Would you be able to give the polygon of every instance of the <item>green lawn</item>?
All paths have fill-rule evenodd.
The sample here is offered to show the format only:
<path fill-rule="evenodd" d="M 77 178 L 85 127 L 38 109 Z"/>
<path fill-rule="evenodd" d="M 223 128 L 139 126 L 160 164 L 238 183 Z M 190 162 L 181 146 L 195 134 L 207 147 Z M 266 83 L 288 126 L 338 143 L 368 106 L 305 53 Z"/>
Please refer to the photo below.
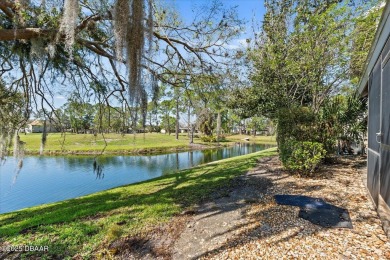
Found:
<path fill-rule="evenodd" d="M 49 246 L 49 252 L 43 257 L 52 258 L 65 258 L 77 255 L 83 257 L 93 256 L 98 257 L 101 252 L 107 253 L 106 247 L 113 241 L 121 237 L 136 235 L 151 229 L 155 224 L 167 222 L 176 214 L 210 197 L 214 191 L 226 192 L 228 186 L 232 185 L 234 177 L 244 173 L 255 166 L 258 158 L 276 154 L 276 149 L 273 148 L 248 155 L 223 160 L 181 171 L 152 180 L 136 184 L 124 186 L 66 201 L 34 207 L 10 213 L 0 215 L 0 245 L 5 242 L 15 245 Z M 43 253 L 24 253 L 26 258 L 34 254 L 39 255 Z"/>
<path fill-rule="evenodd" d="M 156 148 L 165 149 L 187 147 L 189 142 L 187 136 L 180 136 L 179 140 L 175 140 L 174 135 L 168 135 L 156 133 L 145 134 L 145 139 L 143 134 L 138 134 L 135 136 L 132 134 L 120 135 L 122 134 L 105 134 L 103 139 L 102 135 L 95 136 L 92 134 L 78 134 L 66 133 L 64 136 L 59 133 L 48 134 L 47 141 L 45 148 L 45 151 L 49 152 L 74 151 L 86 152 L 95 151 L 102 151 L 105 145 L 105 141 L 108 143 L 105 151 L 110 152 L 132 151 Z M 41 141 L 41 134 L 28 134 L 26 135 L 20 135 L 22 141 L 26 142 L 25 147 L 28 152 L 39 152 Z"/>
<path fill-rule="evenodd" d="M 102 135 L 95 136 L 92 134 L 78 134 L 66 133 L 64 136 L 59 133 L 50 133 L 47 137 L 46 145 L 44 149 L 45 153 L 97 153 L 102 151 L 105 145 L 105 141 L 107 142 L 106 153 L 134 153 L 163 152 L 172 149 L 189 149 L 189 139 L 186 134 L 181 134 L 178 141 L 173 134 L 170 135 L 157 133 L 138 134 L 135 136 L 132 134 L 120 135 L 122 134 L 105 134 L 104 139 Z M 41 134 L 35 133 L 34 134 L 20 135 L 21 140 L 25 143 L 25 148 L 27 153 L 38 153 L 40 148 L 41 140 Z M 258 143 L 275 144 L 275 137 L 258 136 L 254 138 L 250 136 L 250 141 Z M 243 141 L 244 135 L 228 136 L 222 144 L 227 145 L 233 142 Z M 201 142 L 199 138 L 195 138 L 194 141 L 196 144 L 209 145 L 216 145 L 214 144 Z"/>
<path fill-rule="evenodd" d="M 245 138 L 249 138 L 249 142 L 259 143 L 264 144 L 275 144 L 276 146 L 276 136 L 265 136 L 239 135 L 231 135 L 226 137 L 226 139 L 229 141 L 241 142 L 245 142 Z"/>

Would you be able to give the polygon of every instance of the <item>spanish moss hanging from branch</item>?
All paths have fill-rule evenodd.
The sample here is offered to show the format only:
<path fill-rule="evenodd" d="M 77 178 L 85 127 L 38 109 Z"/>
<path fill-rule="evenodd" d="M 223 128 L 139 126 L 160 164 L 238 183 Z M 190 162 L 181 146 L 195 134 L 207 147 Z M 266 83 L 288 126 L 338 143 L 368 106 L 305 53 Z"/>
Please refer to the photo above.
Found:
<path fill-rule="evenodd" d="M 153 52 L 152 51 L 152 45 L 153 27 L 153 9 L 152 0 L 148 0 L 148 13 L 147 26 L 148 32 L 147 32 L 149 48 L 148 49 L 149 53 Z"/>
<path fill-rule="evenodd" d="M 116 57 L 119 61 L 123 61 L 123 51 L 126 46 L 128 42 L 128 29 L 130 21 L 130 11 L 129 0 L 117 0 L 114 7 L 114 17 L 113 15 L 114 23 L 115 48 Z"/>
<path fill-rule="evenodd" d="M 8 154 L 8 147 L 10 142 L 10 138 L 8 133 L 1 131 L 0 132 L 0 162 L 6 161 L 5 160 L 5 159 Z"/>
<path fill-rule="evenodd" d="M 152 42 L 153 26 L 153 8 L 151 0 L 147 0 L 148 4 L 148 9 L 147 11 L 145 5 L 145 0 L 117 0 L 114 7 L 115 16 L 114 17 L 114 33 L 116 42 L 115 46 L 116 56 L 118 60 L 123 61 L 123 51 L 126 50 L 126 57 L 125 61 L 128 69 L 129 85 L 129 100 L 132 107 L 142 99 L 142 88 L 141 77 L 142 71 L 141 67 L 142 60 L 145 50 L 145 38 L 147 38 L 150 46 Z M 145 19 L 145 14 L 148 10 L 148 19 Z M 151 51 L 151 47 L 149 47 L 149 52 Z"/>
<path fill-rule="evenodd" d="M 13 154 L 15 158 L 18 158 L 19 157 L 20 143 L 20 138 L 18 134 L 18 131 L 15 131 L 14 140 Z"/>
<path fill-rule="evenodd" d="M 160 89 L 157 78 L 153 75 L 151 75 L 151 89 L 152 97 L 152 101 L 155 106 L 157 106 L 158 99 L 160 94 Z"/>
<path fill-rule="evenodd" d="M 142 57 L 144 50 L 144 39 L 145 35 L 144 18 L 145 13 L 144 10 L 144 0 L 133 0 L 132 5 L 132 12 L 130 18 L 130 22 L 128 30 L 127 60 L 126 60 L 128 68 L 129 76 L 129 92 L 130 104 L 132 105 L 138 101 L 141 97 L 141 65 Z"/>
<path fill-rule="evenodd" d="M 46 50 L 45 48 L 43 39 L 32 39 L 31 42 L 30 57 L 32 58 L 36 58 L 38 59 L 44 57 L 45 53 L 46 55 Z"/>
<path fill-rule="evenodd" d="M 20 140 L 19 131 L 17 130 L 15 131 L 14 142 L 14 146 L 13 153 L 15 158 L 18 159 L 18 164 L 17 175 L 21 169 L 23 165 L 24 151 L 24 142 Z"/>
<path fill-rule="evenodd" d="M 75 32 L 76 28 L 79 9 L 79 5 L 78 0 L 65 0 L 64 5 L 64 12 L 61 20 L 60 29 L 60 33 L 59 38 L 63 33 L 65 40 L 65 47 L 66 51 L 69 53 L 71 60 L 72 58 L 73 46 L 75 42 Z"/>

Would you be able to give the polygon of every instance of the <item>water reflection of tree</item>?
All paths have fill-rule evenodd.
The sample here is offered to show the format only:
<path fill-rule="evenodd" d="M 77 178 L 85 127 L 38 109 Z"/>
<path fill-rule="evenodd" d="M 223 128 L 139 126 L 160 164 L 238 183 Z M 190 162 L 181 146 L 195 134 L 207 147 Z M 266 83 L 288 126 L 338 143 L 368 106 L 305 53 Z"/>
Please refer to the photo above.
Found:
<path fill-rule="evenodd" d="M 95 158 L 93 165 L 93 171 L 95 175 L 96 173 L 96 179 L 104 179 L 103 166 L 97 163 Z"/>
<path fill-rule="evenodd" d="M 246 143 L 242 143 L 234 146 L 218 149 L 211 149 L 199 151 L 194 151 L 157 155 L 123 156 L 99 156 L 94 159 L 92 156 L 73 156 L 63 157 L 62 159 L 69 171 L 75 171 L 83 168 L 89 171 L 92 163 L 93 165 L 93 172 L 97 179 L 103 179 L 108 168 L 123 169 L 123 171 L 136 174 L 147 174 L 152 178 L 161 175 L 169 174 L 184 167 L 193 167 L 200 164 L 231 157 L 258 151 L 264 149 L 266 145 L 261 145 Z M 38 158 L 43 164 L 46 158 Z M 105 167 L 103 171 L 103 166 Z"/>
<path fill-rule="evenodd" d="M 15 170 L 15 173 L 12 181 L 11 188 L 16 184 L 16 182 L 21 170 L 22 170 L 23 166 L 23 159 L 19 159 L 17 167 Z"/>
<path fill-rule="evenodd" d="M 213 150 L 204 150 L 202 151 L 203 155 L 203 163 L 206 163 L 211 161 L 212 159 Z"/>
<path fill-rule="evenodd" d="M 180 154 L 176 153 L 176 169 L 179 170 L 180 163 L 179 160 L 179 155 Z"/>
<path fill-rule="evenodd" d="M 193 151 L 191 151 L 188 153 L 189 157 L 189 163 L 190 167 L 193 167 L 194 165 L 194 156 Z"/>

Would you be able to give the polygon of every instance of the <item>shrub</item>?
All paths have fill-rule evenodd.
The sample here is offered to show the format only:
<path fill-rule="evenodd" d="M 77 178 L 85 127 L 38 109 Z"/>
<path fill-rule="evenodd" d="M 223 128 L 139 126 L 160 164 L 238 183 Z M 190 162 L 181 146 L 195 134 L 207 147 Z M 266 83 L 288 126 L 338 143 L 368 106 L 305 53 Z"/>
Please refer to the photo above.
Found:
<path fill-rule="evenodd" d="M 205 135 L 200 137 L 201 141 L 206 142 L 216 142 L 217 140 L 216 141 L 216 136 L 212 135 L 211 136 Z"/>
<path fill-rule="evenodd" d="M 302 141 L 317 140 L 316 117 L 313 111 L 308 107 L 291 107 L 293 108 L 280 109 L 278 116 L 278 124 L 277 133 L 278 143 L 282 145 L 286 142 L 291 140 Z"/>
<path fill-rule="evenodd" d="M 325 157 L 326 151 L 321 143 L 315 142 L 306 142 L 290 141 L 284 143 L 284 149 L 281 149 L 280 157 L 283 164 L 286 169 L 290 171 L 297 172 L 307 175 L 311 175 Z"/>

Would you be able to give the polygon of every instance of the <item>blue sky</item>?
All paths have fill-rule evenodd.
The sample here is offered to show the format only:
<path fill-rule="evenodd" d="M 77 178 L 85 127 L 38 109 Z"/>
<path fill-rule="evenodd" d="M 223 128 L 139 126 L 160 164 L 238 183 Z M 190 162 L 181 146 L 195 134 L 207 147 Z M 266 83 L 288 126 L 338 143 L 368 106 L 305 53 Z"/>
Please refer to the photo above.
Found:
<path fill-rule="evenodd" d="M 244 32 L 240 38 L 242 39 L 251 38 L 251 34 L 252 28 L 251 28 L 253 16 L 257 22 L 261 22 L 265 13 L 264 2 L 263 0 L 218 0 L 226 7 L 232 7 L 237 6 L 237 9 L 239 17 L 247 22 L 245 28 L 246 26 L 246 32 Z M 180 15 L 184 21 L 192 21 L 193 15 L 192 11 L 192 7 L 201 6 L 206 5 L 213 0 L 166 0 L 166 2 L 171 3 L 176 7 Z"/>
<path fill-rule="evenodd" d="M 238 10 L 240 18 L 243 18 L 249 21 L 251 20 L 254 12 L 258 19 L 263 17 L 265 11 L 264 6 L 264 2 L 261 0 L 219 0 L 225 7 L 229 7 L 238 6 Z M 172 2 L 177 8 L 183 18 L 191 18 L 192 16 L 191 7 L 198 5 L 204 5 L 211 2 L 213 0 L 169 0 L 166 2 Z"/>
<path fill-rule="evenodd" d="M 261 22 L 263 18 L 265 11 L 264 4 L 263 0 L 218 0 L 227 8 L 237 6 L 237 9 L 239 17 L 240 18 L 246 21 L 245 25 L 246 31 L 241 34 L 237 39 L 230 43 L 232 45 L 238 46 L 248 38 L 251 38 L 252 34 L 252 28 L 251 28 L 253 16 L 257 22 Z M 165 2 L 174 6 L 180 15 L 184 22 L 192 22 L 194 14 L 192 11 L 193 7 L 206 5 L 213 0 L 159 0 Z M 65 96 L 61 95 L 55 95 L 54 100 L 55 105 L 59 106 L 63 105 L 66 101 Z"/>

